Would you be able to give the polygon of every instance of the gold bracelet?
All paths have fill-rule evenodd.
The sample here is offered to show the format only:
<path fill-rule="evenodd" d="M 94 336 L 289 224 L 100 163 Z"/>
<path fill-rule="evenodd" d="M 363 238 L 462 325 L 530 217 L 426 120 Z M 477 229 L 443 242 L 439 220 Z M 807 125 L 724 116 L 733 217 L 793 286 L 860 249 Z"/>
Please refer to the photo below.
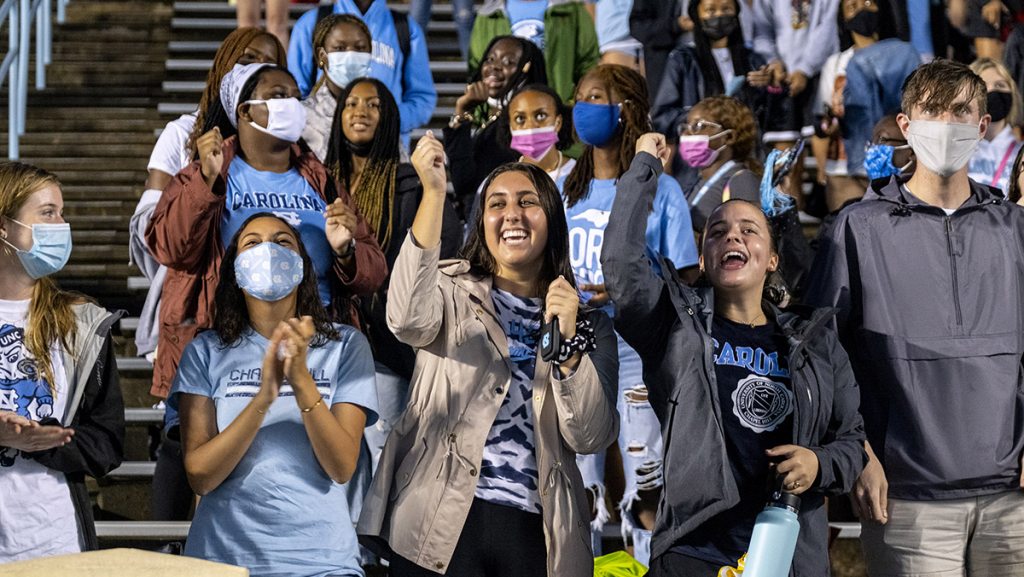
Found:
<path fill-rule="evenodd" d="M 301 410 L 302 413 L 308 413 L 310 412 L 318 406 L 322 404 L 323 397 L 321 396 L 317 401 L 315 404 L 310 407 L 302 409 Z"/>
<path fill-rule="evenodd" d="M 267 410 L 261 410 L 257 408 L 254 405 L 254 409 L 258 414 L 265 415 L 267 412 Z"/>

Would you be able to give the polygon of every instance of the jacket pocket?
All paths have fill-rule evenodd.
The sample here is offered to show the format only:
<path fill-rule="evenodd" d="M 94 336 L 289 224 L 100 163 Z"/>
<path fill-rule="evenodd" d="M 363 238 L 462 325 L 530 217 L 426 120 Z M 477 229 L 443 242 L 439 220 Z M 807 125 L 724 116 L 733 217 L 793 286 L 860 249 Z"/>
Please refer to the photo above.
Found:
<path fill-rule="evenodd" d="M 390 501 L 397 501 L 403 494 L 408 487 L 415 476 L 426 454 L 426 444 L 425 439 L 418 439 L 396 470 L 393 482 L 394 487 L 390 494 Z"/>

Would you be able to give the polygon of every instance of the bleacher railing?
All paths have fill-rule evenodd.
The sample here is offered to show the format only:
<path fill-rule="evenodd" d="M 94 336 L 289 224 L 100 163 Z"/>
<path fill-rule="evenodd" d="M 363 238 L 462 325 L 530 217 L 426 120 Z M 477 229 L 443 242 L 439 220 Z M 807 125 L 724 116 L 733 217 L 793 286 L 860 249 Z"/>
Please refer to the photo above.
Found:
<path fill-rule="evenodd" d="M 29 58 L 32 45 L 32 25 L 35 24 L 35 49 L 36 53 L 35 88 L 40 91 L 46 87 L 46 66 L 52 62 L 52 29 L 51 0 L 4 0 L 0 8 L 0 29 L 7 25 L 9 41 L 7 53 L 0 64 L 0 87 L 6 80 L 8 91 L 8 159 L 15 160 L 20 157 L 19 142 L 26 130 L 27 103 L 29 74 Z M 67 0 L 57 0 L 58 24 L 65 21 Z"/>

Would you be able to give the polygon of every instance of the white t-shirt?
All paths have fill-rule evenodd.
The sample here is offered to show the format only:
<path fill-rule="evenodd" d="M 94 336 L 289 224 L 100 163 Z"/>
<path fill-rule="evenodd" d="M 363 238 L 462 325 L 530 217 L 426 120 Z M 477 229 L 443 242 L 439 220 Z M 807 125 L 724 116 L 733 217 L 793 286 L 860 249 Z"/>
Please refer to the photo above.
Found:
<path fill-rule="evenodd" d="M 1021 145 L 1017 140 L 1011 127 L 1007 126 L 990 141 L 981 139 L 976 150 L 969 161 L 968 170 L 968 177 L 982 184 L 999 187 L 1005 196 L 1009 191 L 1010 177 L 1013 170 L 1013 163 Z"/>
<path fill-rule="evenodd" d="M 197 112 L 181 115 L 178 119 L 168 122 L 158 139 L 151 154 L 147 170 L 159 170 L 173 176 L 190 164 L 192 159 L 186 148 L 189 136 L 195 125 L 197 118 Z"/>
<path fill-rule="evenodd" d="M 69 487 L 64 474 L 41 465 L 15 449 L 0 447 L 0 563 L 78 552 L 83 549 Z M 0 301 L 0 410 L 15 412 L 30 420 L 39 421 L 47 417 L 63 420 L 66 411 L 69 389 L 58 344 L 51 347 L 52 370 L 56 381 L 55 392 L 39 374 L 24 342 L 24 330 L 29 301 Z"/>
<path fill-rule="evenodd" d="M 723 87 L 728 88 L 732 82 L 735 76 L 733 64 L 729 47 L 723 48 L 712 48 L 712 53 L 723 81 Z"/>
<path fill-rule="evenodd" d="M 576 164 L 576 160 L 569 157 L 562 166 L 552 171 L 547 171 L 547 173 L 552 179 L 556 183 L 565 178 L 571 173 Z"/>

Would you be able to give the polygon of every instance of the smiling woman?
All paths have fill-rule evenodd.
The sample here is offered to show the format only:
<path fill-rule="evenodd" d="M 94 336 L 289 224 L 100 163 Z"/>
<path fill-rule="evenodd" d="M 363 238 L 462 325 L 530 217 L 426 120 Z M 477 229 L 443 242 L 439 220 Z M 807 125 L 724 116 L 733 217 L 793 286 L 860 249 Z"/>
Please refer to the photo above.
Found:
<path fill-rule="evenodd" d="M 613 208 L 602 257 L 608 290 L 617 306 L 616 329 L 640 356 L 646 369 L 651 402 L 666 432 L 664 462 L 666 484 L 658 510 L 673 510 L 673 516 L 658 515 L 649 576 L 715 575 L 722 566 L 736 566 L 749 547 L 755 518 L 773 490 L 800 495 L 800 531 L 794 573 L 820 576 L 828 573 L 824 495 L 848 492 L 864 466 L 863 425 L 858 413 L 859 393 L 848 360 L 829 322 L 833 311 L 796 308 L 781 310 L 764 297 L 769 276 L 778 271 L 779 257 L 770 223 L 758 205 L 739 199 L 728 200 L 711 210 L 704 233 L 700 267 L 706 281 L 704 289 L 689 288 L 672 275 L 657 274 L 644 256 L 645 220 L 668 149 L 664 135 L 651 133 L 640 138 L 632 165 L 620 182 L 620 195 Z"/>
<path fill-rule="evenodd" d="M 408 409 L 387 443 L 359 524 L 359 532 L 387 543 L 393 576 L 499 577 L 516 575 L 592 577 L 593 559 L 585 516 L 588 506 L 575 460 L 577 453 L 603 452 L 617 435 L 618 419 L 613 400 L 617 370 L 616 344 L 608 318 L 598 311 L 581 309 L 569 265 L 566 223 L 557 189 L 542 169 L 526 164 L 506 164 L 493 171 L 483 183 L 483 201 L 461 259 L 439 264 L 438 253 L 446 185 L 443 147 L 430 133 L 420 141 L 412 159 L 424 187 L 424 197 L 391 275 L 387 323 L 401 341 L 418 348 Z M 541 327 L 556 319 L 561 332 L 554 356 L 538 355 Z"/>

